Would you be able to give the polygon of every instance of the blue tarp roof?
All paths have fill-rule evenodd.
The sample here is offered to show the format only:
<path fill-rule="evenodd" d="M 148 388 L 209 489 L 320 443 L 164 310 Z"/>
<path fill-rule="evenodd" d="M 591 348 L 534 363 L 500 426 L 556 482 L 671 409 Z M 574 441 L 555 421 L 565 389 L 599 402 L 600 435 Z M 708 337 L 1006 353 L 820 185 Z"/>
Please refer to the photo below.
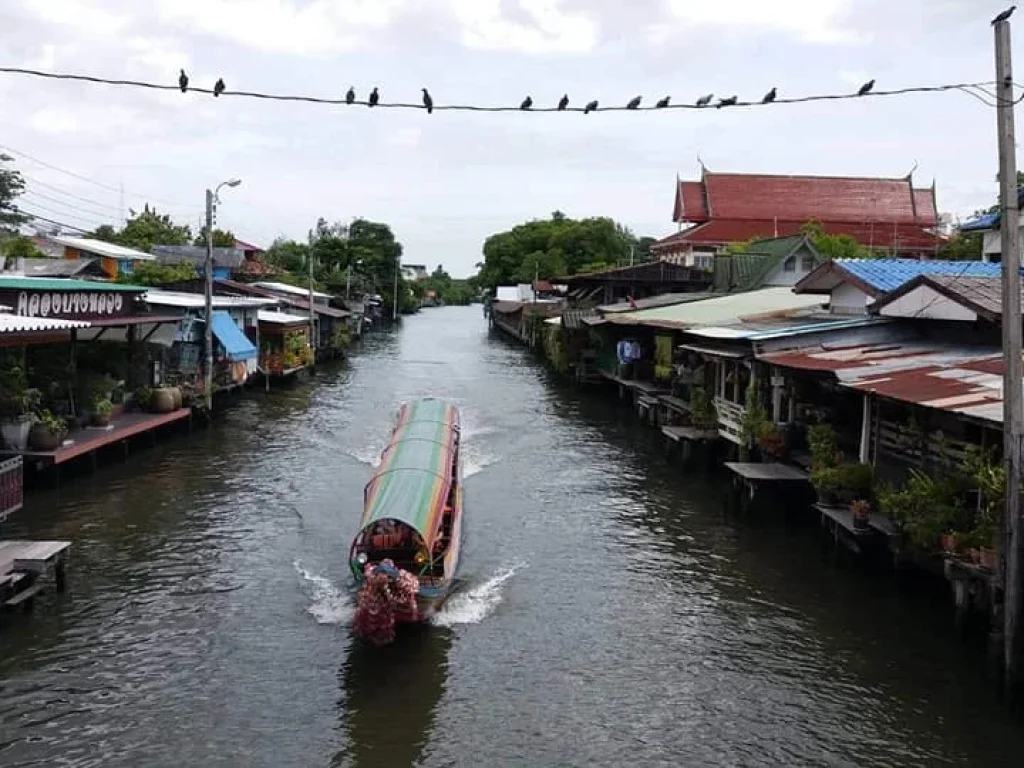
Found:
<path fill-rule="evenodd" d="M 838 259 L 834 262 L 847 272 L 877 290 L 888 293 L 895 290 L 905 283 L 921 275 L 954 275 L 960 277 L 1001 277 L 1001 267 L 1000 263 L 988 263 L 980 261 L 960 261 L 897 259 Z"/>
<path fill-rule="evenodd" d="M 246 336 L 226 311 L 215 311 L 212 315 L 212 332 L 224 347 L 229 360 L 236 362 L 257 358 L 258 350 Z"/>
<path fill-rule="evenodd" d="M 984 231 L 998 228 L 1001 224 L 1001 214 L 998 212 L 984 215 L 963 224 L 958 228 L 962 231 Z M 1018 205 L 1024 208 L 1024 186 L 1018 189 Z"/>

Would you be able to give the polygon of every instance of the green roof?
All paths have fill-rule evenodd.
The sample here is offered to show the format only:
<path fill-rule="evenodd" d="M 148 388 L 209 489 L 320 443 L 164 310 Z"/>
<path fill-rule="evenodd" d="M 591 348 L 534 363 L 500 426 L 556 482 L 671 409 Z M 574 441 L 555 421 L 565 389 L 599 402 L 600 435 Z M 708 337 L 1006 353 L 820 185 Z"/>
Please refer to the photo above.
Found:
<path fill-rule="evenodd" d="M 724 291 L 737 290 L 743 291 L 761 288 L 764 281 L 772 271 L 792 255 L 805 251 L 811 254 L 818 264 L 824 261 L 807 236 L 801 234 L 793 236 L 760 240 L 753 243 L 741 253 L 720 255 L 716 257 L 714 273 L 714 286 L 716 290 Z"/>
<path fill-rule="evenodd" d="M 795 294 L 791 287 L 770 287 L 752 291 L 732 293 L 689 303 L 606 316 L 605 321 L 621 325 L 670 328 L 683 330 L 694 327 L 724 324 L 741 318 L 776 312 L 784 312 L 810 308 L 824 303 L 826 299 L 819 295 Z"/>
<path fill-rule="evenodd" d="M 146 286 L 141 286 L 95 281 L 54 278 L 43 278 L 12 276 L 0 277 L 0 290 L 32 290 L 55 291 L 92 291 L 115 292 L 133 292 L 140 293 L 147 290 Z"/>

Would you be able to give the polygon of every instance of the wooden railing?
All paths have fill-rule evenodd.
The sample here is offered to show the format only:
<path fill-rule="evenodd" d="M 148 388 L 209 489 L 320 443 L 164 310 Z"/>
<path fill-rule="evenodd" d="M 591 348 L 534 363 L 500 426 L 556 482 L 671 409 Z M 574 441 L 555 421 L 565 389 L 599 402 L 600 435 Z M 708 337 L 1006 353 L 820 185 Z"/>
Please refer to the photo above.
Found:
<path fill-rule="evenodd" d="M 718 417 L 720 436 L 737 444 L 741 444 L 742 423 L 745 413 L 745 407 L 722 398 L 715 397 L 714 404 Z"/>
<path fill-rule="evenodd" d="M 8 515 L 21 509 L 23 505 L 23 459 L 20 455 L 0 462 L 0 521 L 5 520 Z"/>

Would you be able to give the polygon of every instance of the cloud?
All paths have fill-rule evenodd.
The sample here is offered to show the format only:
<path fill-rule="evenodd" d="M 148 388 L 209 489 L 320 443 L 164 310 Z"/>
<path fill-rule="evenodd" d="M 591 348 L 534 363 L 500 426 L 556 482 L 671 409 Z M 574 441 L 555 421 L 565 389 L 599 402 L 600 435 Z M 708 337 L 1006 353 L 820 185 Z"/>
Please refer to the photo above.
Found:
<path fill-rule="evenodd" d="M 569 13 L 561 9 L 559 0 L 516 0 L 516 6 L 524 18 L 521 22 L 503 15 L 501 0 L 449 0 L 452 11 L 461 29 L 463 44 L 470 48 L 498 51 L 515 51 L 532 54 L 549 53 L 582 53 L 594 49 L 598 38 L 597 24 L 585 13 Z"/>
<path fill-rule="evenodd" d="M 811 43 L 828 44 L 863 42 L 864 36 L 844 27 L 844 21 L 854 0 L 778 0 L 771 2 L 760 0 L 669 0 L 669 7 L 677 19 L 695 27 L 720 27 L 753 32 L 774 32 L 783 33 Z"/>
<path fill-rule="evenodd" d="M 392 146 L 410 148 L 414 148 L 419 146 L 422 138 L 422 129 L 415 127 L 409 127 L 396 130 L 390 133 L 386 139 L 386 143 Z"/>
<path fill-rule="evenodd" d="M 85 32 L 107 34 L 119 32 L 128 24 L 129 18 L 127 14 L 111 12 L 103 9 L 99 3 L 82 0 L 22 0 L 22 5 L 26 11 L 49 23 L 70 26 Z"/>

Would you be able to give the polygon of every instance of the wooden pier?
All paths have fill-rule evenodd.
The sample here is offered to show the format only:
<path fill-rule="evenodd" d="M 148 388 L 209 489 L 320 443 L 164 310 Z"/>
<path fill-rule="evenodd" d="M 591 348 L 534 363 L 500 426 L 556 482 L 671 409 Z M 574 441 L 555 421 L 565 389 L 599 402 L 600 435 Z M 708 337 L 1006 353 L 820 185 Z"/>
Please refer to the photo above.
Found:
<path fill-rule="evenodd" d="M 738 501 L 740 509 L 752 507 L 757 495 L 766 489 L 790 491 L 794 489 L 809 489 L 809 472 L 784 464 L 772 462 L 768 463 L 750 462 L 726 462 L 723 466 L 733 474 L 733 500 Z"/>
<path fill-rule="evenodd" d="M 813 507 L 821 513 L 821 525 L 836 547 L 841 544 L 856 554 L 864 554 L 873 547 L 880 544 L 895 557 L 899 554 L 899 545 L 900 535 L 897 526 L 887 517 L 872 511 L 865 526 L 860 528 L 854 524 L 852 512 L 848 506 L 832 505 L 817 503 Z"/>
<path fill-rule="evenodd" d="M 61 541 L 25 541 L 9 540 L 0 542 L 0 609 L 9 610 L 20 609 L 27 612 L 32 609 L 34 598 L 45 589 L 46 583 L 51 577 L 57 592 L 64 592 L 66 588 L 66 571 L 71 542 Z"/>

